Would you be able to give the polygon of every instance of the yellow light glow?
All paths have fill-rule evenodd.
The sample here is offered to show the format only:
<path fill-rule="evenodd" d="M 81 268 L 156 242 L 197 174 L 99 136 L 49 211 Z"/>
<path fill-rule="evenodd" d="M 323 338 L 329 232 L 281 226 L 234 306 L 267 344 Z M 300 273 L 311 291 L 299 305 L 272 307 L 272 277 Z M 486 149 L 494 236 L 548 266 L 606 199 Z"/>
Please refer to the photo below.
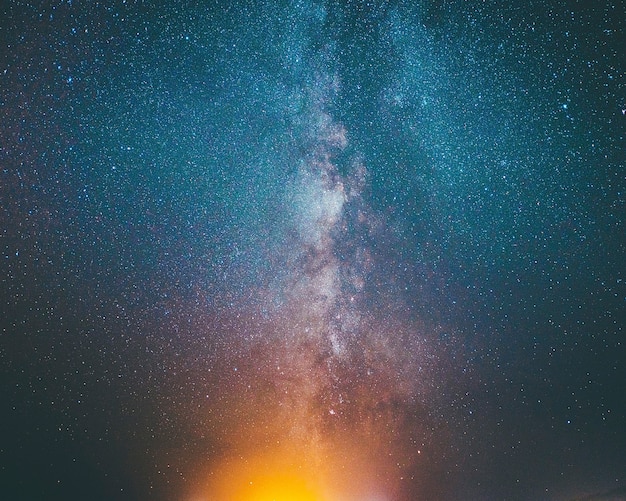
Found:
<path fill-rule="evenodd" d="M 249 485 L 242 489 L 235 501 L 320 501 L 320 499 L 303 478 L 288 474 L 275 474 L 268 476 L 261 477 L 250 481 Z"/>
<path fill-rule="evenodd" d="M 210 485 L 208 491 L 212 499 L 230 501 L 326 501 L 327 497 L 322 494 L 322 473 L 313 465 L 300 456 L 283 451 L 276 451 L 272 454 L 250 455 L 225 461 L 215 473 L 215 482 Z"/>

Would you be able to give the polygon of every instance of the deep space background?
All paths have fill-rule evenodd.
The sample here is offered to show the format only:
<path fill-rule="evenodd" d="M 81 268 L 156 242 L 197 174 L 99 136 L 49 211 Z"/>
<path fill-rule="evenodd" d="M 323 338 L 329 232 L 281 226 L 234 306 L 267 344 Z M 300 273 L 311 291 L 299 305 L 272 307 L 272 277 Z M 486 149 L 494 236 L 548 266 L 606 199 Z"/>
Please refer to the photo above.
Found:
<path fill-rule="evenodd" d="M 0 3 L 0 497 L 13 500 L 74 499 L 253 501 L 262 497 L 241 487 L 264 475 L 307 484 L 311 500 L 350 501 L 626 499 L 626 236 L 626 7 L 623 1 L 366 1 L 90 2 L 2 2 Z"/>

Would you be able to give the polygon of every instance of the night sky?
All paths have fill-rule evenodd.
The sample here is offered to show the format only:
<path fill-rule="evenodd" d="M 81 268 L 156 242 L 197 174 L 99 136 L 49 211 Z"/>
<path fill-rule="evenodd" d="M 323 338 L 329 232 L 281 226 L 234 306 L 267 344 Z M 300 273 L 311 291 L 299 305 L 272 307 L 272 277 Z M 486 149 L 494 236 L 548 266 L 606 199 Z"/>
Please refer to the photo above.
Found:
<path fill-rule="evenodd" d="M 160 2 L 3 2 L 0 6 L 0 497 L 13 500 L 351 501 L 504 500 L 626 500 L 626 5 L 620 0 L 590 2 L 557 0 L 288 1 Z"/>

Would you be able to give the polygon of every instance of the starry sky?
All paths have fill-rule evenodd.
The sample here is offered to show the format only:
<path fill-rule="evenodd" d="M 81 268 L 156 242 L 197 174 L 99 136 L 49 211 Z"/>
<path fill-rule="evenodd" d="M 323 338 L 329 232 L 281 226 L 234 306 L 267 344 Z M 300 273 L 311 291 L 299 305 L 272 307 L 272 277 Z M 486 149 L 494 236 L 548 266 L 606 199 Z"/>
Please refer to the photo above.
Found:
<path fill-rule="evenodd" d="M 345 0 L 169 2 L 32 2 L 11 0 L 0 5 L 0 453 L 2 495 L 17 500 L 353 501 L 626 499 L 626 281 L 626 6 L 620 0 L 579 1 Z"/>

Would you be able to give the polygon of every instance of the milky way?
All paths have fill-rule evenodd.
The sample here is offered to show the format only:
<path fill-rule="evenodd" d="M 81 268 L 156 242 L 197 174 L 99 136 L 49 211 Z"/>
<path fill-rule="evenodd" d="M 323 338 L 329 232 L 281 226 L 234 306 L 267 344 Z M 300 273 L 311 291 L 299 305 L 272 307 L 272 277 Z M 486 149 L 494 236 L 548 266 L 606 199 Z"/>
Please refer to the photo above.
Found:
<path fill-rule="evenodd" d="M 625 319 L 624 230 L 626 91 L 623 56 L 626 13 L 620 2 L 602 2 L 592 8 L 555 1 L 515 7 L 493 2 L 305 2 L 231 2 L 197 9 L 175 1 L 159 7 L 134 2 L 33 4 L 9 1 L 0 19 L 0 229 L 2 257 L 1 363 L 3 440 L 0 449 L 3 489 L 13 499 L 130 499 L 343 501 L 624 499 L 626 486 L 623 327 Z"/>

